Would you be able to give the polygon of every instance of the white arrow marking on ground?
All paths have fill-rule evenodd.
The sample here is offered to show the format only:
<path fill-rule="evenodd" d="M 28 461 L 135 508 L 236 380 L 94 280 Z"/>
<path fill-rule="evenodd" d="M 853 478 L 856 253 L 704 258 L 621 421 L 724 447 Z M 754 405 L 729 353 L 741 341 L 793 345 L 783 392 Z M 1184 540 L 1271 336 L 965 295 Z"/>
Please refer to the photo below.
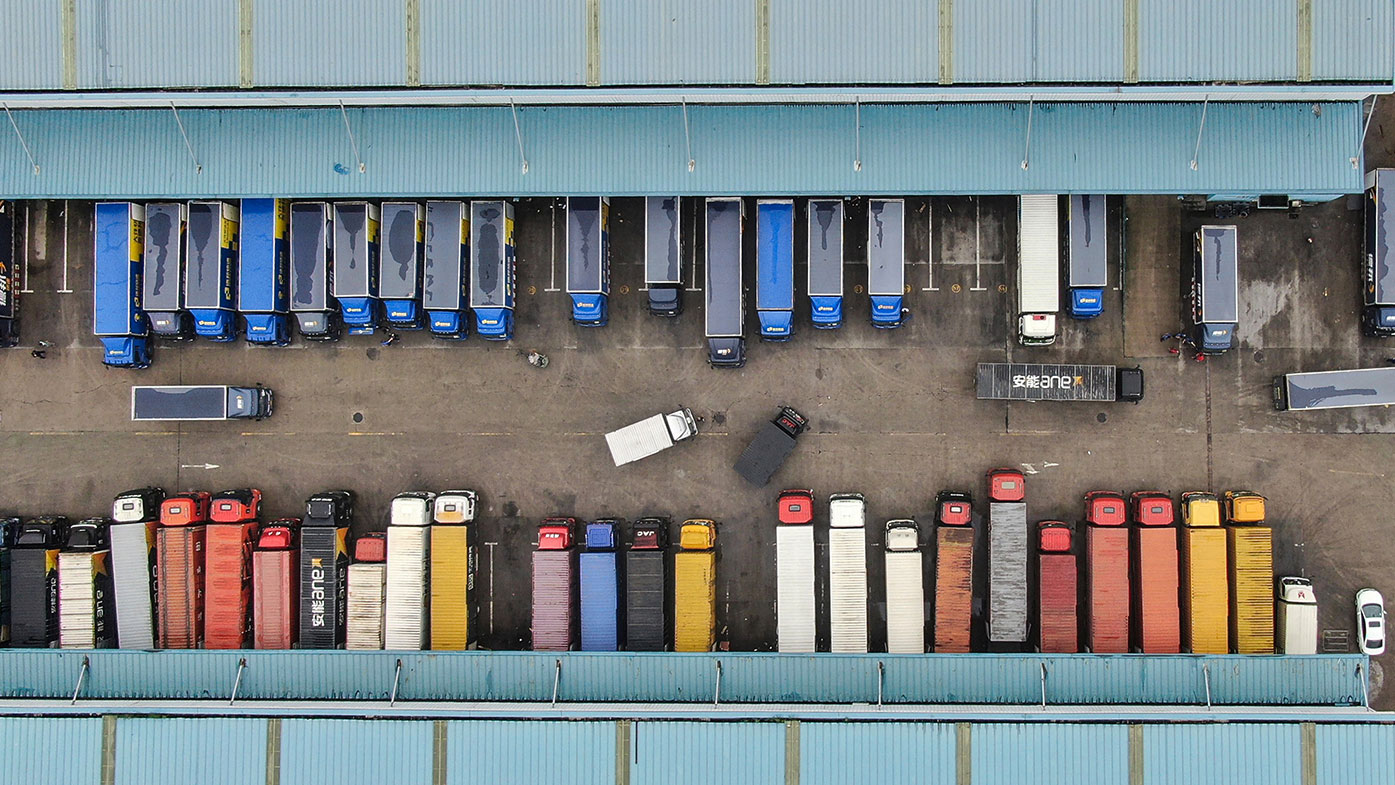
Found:
<path fill-rule="evenodd" d="M 180 468 L 185 469 L 191 468 L 208 470 L 220 468 L 220 465 L 208 463 L 203 464 L 189 464 L 181 465 Z"/>

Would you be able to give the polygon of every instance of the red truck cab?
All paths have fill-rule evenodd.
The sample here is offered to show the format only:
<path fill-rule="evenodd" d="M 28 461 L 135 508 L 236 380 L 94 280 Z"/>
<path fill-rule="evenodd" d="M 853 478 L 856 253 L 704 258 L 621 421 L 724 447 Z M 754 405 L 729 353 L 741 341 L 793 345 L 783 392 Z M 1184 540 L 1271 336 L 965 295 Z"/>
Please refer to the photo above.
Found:
<path fill-rule="evenodd" d="M 634 520 L 632 526 L 631 550 L 663 550 L 668 544 L 669 519 L 664 517 L 647 517 Z"/>
<path fill-rule="evenodd" d="M 295 531 L 299 528 L 300 520 L 296 518 L 284 518 L 272 521 L 264 526 L 261 531 L 256 546 L 258 550 L 289 550 L 295 548 Z"/>
<path fill-rule="evenodd" d="M 203 524 L 208 521 L 211 494 L 204 491 L 196 491 L 169 496 L 162 502 L 160 510 L 160 524 L 166 526 L 186 526 Z"/>
<path fill-rule="evenodd" d="M 778 500 L 779 520 L 780 524 L 811 524 L 813 519 L 813 497 L 812 490 L 806 489 L 793 489 L 783 491 L 780 495 Z"/>
<path fill-rule="evenodd" d="M 1134 523 L 1145 526 L 1171 526 L 1176 522 L 1174 501 L 1169 495 L 1161 492 L 1147 491 L 1138 491 L 1131 494 L 1131 504 L 1132 508 L 1131 517 Z"/>
<path fill-rule="evenodd" d="M 354 563 L 381 563 L 386 561 L 386 532 L 369 532 L 355 539 L 353 557 Z"/>
<path fill-rule="evenodd" d="M 576 518 L 566 517 L 551 517 L 543 520 L 539 527 L 538 534 L 538 550 L 566 550 L 571 547 L 577 522 Z"/>
<path fill-rule="evenodd" d="M 1022 502 L 1025 498 L 1025 476 L 1019 471 L 1008 468 L 1000 468 L 989 471 L 988 475 L 990 494 L 990 499 L 995 502 Z"/>
<path fill-rule="evenodd" d="M 257 489 L 236 489 L 219 492 L 212 497 L 211 520 L 216 523 L 237 523 L 254 520 L 259 516 L 262 493 Z"/>
<path fill-rule="evenodd" d="M 955 491 L 940 491 L 936 497 L 936 512 L 935 521 L 937 525 L 967 526 L 971 523 L 972 511 L 972 496 L 967 493 Z"/>
<path fill-rule="evenodd" d="M 1085 518 L 1087 523 L 1098 526 L 1121 526 L 1125 524 L 1127 515 L 1127 506 L 1123 495 L 1112 491 L 1093 491 L 1086 494 L 1085 499 Z"/>
<path fill-rule="evenodd" d="M 1042 521 L 1039 525 L 1039 550 L 1044 553 L 1069 553 L 1072 549 L 1072 532 L 1070 527 L 1067 523 L 1059 521 Z"/>

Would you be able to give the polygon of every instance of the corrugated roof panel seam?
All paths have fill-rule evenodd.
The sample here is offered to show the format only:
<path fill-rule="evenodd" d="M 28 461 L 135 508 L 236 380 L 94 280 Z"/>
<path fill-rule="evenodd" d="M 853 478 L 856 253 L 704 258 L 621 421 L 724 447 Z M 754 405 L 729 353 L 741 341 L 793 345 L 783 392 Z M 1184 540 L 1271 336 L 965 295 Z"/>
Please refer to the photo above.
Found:
<path fill-rule="evenodd" d="M 1268 785 L 1298 785 L 1301 781 L 1301 751 L 1300 728 L 1295 724 L 1253 724 L 1198 725 L 1149 725 L 1144 728 L 1143 765 L 1150 782 L 1262 782 Z"/>

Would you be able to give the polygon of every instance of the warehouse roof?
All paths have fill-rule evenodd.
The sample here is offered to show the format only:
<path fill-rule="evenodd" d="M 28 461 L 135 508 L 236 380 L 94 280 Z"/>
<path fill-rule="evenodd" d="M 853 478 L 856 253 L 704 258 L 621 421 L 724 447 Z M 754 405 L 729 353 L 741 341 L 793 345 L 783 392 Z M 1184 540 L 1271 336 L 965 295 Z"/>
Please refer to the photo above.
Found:
<path fill-rule="evenodd" d="M 867 3 L 820 0 L 597 0 L 558 3 L 553 0 L 304 0 L 297 2 L 194 0 L 153 4 L 38 0 L 10 4 L 0 33 L 10 40 L 0 51 L 0 90 L 114 90 L 140 88 L 439 87 L 548 85 L 586 87 L 649 85 L 1165 84 L 1393 82 L 1391 0 L 1301 0 L 1278 11 L 1271 0 L 885 0 Z"/>
<path fill-rule="evenodd" d="M 1359 103 L 1037 103 L 722 106 L 404 107 L 291 109 L 29 110 L 12 112 L 17 133 L 0 134 L 0 194 L 13 198 L 320 196 L 403 197 L 470 195 L 515 196 L 586 194 L 777 195 L 1085 193 L 1265 193 L 1299 195 L 1356 193 L 1364 187 L 1359 161 L 1363 114 Z"/>

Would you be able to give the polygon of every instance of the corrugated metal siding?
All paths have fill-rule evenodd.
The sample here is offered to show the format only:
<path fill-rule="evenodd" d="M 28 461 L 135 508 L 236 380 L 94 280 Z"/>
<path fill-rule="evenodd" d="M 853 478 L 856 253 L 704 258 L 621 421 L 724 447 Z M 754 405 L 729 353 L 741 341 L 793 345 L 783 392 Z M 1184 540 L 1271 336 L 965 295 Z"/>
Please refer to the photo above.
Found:
<path fill-rule="evenodd" d="M 452 721 L 447 725 L 446 782 L 455 785 L 541 785 L 547 783 L 603 784 L 616 782 L 616 722 Z"/>
<path fill-rule="evenodd" d="M 1030 7 L 1012 0 L 977 0 L 953 3 L 953 81 L 957 84 L 1022 81 L 1027 82 L 1037 81 L 1034 33 L 1036 16 L 1040 13 L 1034 2 Z"/>
<path fill-rule="evenodd" d="M 150 785 L 154 783 L 198 783 L 202 785 L 263 785 L 266 781 L 265 767 L 267 728 L 266 719 L 139 718 L 123 717 L 118 720 L 116 727 L 117 762 L 115 772 L 117 785 Z"/>
<path fill-rule="evenodd" d="M 956 728 L 954 724 L 908 723 L 841 723 L 801 722 L 799 732 L 801 785 L 844 785 L 861 782 L 882 785 L 953 785 L 956 781 Z"/>
<path fill-rule="evenodd" d="M 770 0 L 770 67 L 772 84 L 894 83 L 933 84 L 939 80 L 939 58 L 938 5 L 934 3 L 849 3 L 842 0 Z"/>
<path fill-rule="evenodd" d="M 739 723 L 636 722 L 631 725 L 632 760 L 630 782 L 634 785 L 712 785 L 716 783 L 757 783 L 773 785 L 784 781 L 785 768 L 784 763 L 785 725 L 781 723 Z"/>
<path fill-rule="evenodd" d="M 57 4 L 34 2 L 7 2 L 0 9 L 0 89 L 55 89 L 62 86 L 62 55 L 60 14 Z"/>
<path fill-rule="evenodd" d="M 1345 785 L 1349 783 L 1374 782 L 1395 771 L 1395 726 L 1389 725 L 1356 726 L 1318 725 L 1316 729 L 1316 748 L 1317 784 L 1322 785 Z"/>
<path fill-rule="evenodd" d="M 1083 3 L 1078 0 L 1038 0 L 1035 9 L 1035 34 L 1033 50 L 1035 79 L 1042 82 L 1121 82 L 1124 78 L 1124 2 Z M 976 47 L 984 56 L 990 56 L 993 50 L 981 43 Z"/>
<path fill-rule="evenodd" d="M 265 2 L 256 3 L 253 24 L 253 44 L 254 83 L 260 86 L 404 86 L 406 77 L 405 5 L 401 0 L 334 0 L 330 2 Z M 223 6 L 236 7 L 233 2 L 222 2 Z"/>
<path fill-rule="evenodd" d="M 236 87 L 239 82 L 238 53 L 238 3 L 199 4 L 183 0 L 147 0 L 137 3 L 114 0 L 91 0 L 76 4 L 78 87 L 84 89 L 111 89 L 157 87 Z M 49 5 L 57 17 L 56 4 Z"/>
<path fill-rule="evenodd" d="M 1269 785 L 1299 785 L 1301 753 L 1300 728 L 1296 725 L 1256 724 L 1213 724 L 1209 725 L 1150 725 L 1145 727 L 1143 745 L 1145 780 L 1149 782 L 1178 783 L 1226 782 L 1251 782 Z"/>
<path fill-rule="evenodd" d="M 1395 28 L 1395 5 L 1387 0 L 1322 0 L 1312 3 L 1312 77 L 1316 80 L 1351 80 L 1355 74 L 1379 73 L 1382 65 L 1387 75 L 1387 82 L 1395 78 L 1395 46 L 1392 42 L 1392 32 Z"/>
<path fill-rule="evenodd" d="M 474 0 L 466 4 L 453 0 L 421 0 L 421 57 L 423 85 L 579 85 L 585 82 L 586 42 L 586 3 L 549 0 Z"/>
<path fill-rule="evenodd" d="M 1276 6 L 1272 0 L 1139 0 L 1139 77 L 1142 82 L 1177 82 L 1294 81 L 1297 76 L 1297 12 L 1293 5 Z M 1367 60 L 1368 69 L 1375 63 Z"/>
<path fill-rule="evenodd" d="M 28 785 L 96 785 L 101 782 L 101 745 L 103 720 L 99 717 L 75 719 L 36 717 L 0 717 L 0 737 L 3 741 L 3 767 L 11 781 Z"/>
<path fill-rule="evenodd" d="M 377 720 L 325 720 L 287 719 L 282 722 L 280 784 L 285 785 L 383 785 L 433 785 L 433 723 L 429 721 Z"/>
<path fill-rule="evenodd" d="M 1123 726 L 1006 723 L 1002 724 L 974 724 L 971 729 L 971 764 L 973 785 L 1020 785 L 1027 782 L 1036 785 L 1078 785 L 1086 782 L 1098 785 L 1129 784 L 1128 759 L 1128 728 Z M 1172 780 L 1160 779 L 1153 782 L 1203 782 L 1207 780 Z"/>
<path fill-rule="evenodd" d="M 709 0 L 701 4 L 680 0 L 643 0 L 632 2 L 602 0 L 600 7 L 600 72 L 602 85 L 652 84 L 688 85 L 709 84 L 752 84 L 756 77 L 755 49 L 756 45 L 755 4 L 752 0 Z"/>

